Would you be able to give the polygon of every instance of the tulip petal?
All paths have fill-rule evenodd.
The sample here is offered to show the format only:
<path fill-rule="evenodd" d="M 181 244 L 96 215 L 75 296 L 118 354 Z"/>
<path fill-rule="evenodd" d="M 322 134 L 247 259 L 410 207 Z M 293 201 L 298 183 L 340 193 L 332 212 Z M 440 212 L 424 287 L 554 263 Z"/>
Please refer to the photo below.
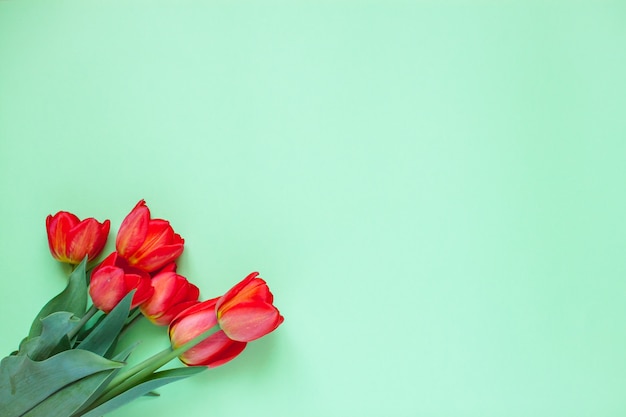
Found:
<path fill-rule="evenodd" d="M 150 212 L 144 200 L 140 200 L 130 213 L 126 217 L 121 224 L 117 235 L 116 244 L 116 248 L 122 257 L 128 258 L 141 247 L 147 235 L 150 218 Z"/>
<path fill-rule="evenodd" d="M 154 324 L 161 326 L 168 326 L 176 316 L 189 307 L 194 305 L 198 303 L 198 301 L 189 301 L 185 302 L 179 303 L 169 309 L 157 317 L 152 318 L 148 317 Z"/>
<path fill-rule="evenodd" d="M 219 324 L 229 338 L 237 341 L 248 342 L 259 338 L 274 330 L 283 322 L 283 318 L 275 307 L 271 304 L 260 302 L 248 302 L 237 304 L 229 309 L 227 313 L 218 317 Z"/>
<path fill-rule="evenodd" d="M 129 291 L 126 284 L 124 271 L 120 268 L 113 266 L 105 266 L 92 273 L 89 293 L 94 304 L 97 308 L 105 312 L 111 311 L 117 304 Z"/>
<path fill-rule="evenodd" d="M 200 334 L 204 331 L 211 328 L 217 324 L 217 319 L 214 308 L 217 297 L 197 304 L 181 312 L 174 320 L 170 326 L 169 332 L 173 347 L 176 348 L 184 344 Z"/>
<path fill-rule="evenodd" d="M 187 293 L 185 297 L 186 300 L 198 300 L 199 296 L 200 296 L 200 292 L 199 288 L 195 285 L 190 283 L 190 284 L 187 288 Z"/>
<path fill-rule="evenodd" d="M 167 272 L 176 272 L 177 268 L 177 264 L 175 262 L 171 262 L 163 267 L 159 270 L 155 272 L 155 275 L 160 273 Z"/>
<path fill-rule="evenodd" d="M 167 244 L 172 241 L 174 234 L 173 230 L 168 221 L 161 219 L 151 219 L 148 225 L 147 233 L 144 241 L 142 245 L 138 250 L 136 254 L 138 257 L 142 256 L 142 252 L 148 252 L 153 248 Z"/>
<path fill-rule="evenodd" d="M 200 302 L 193 306 L 185 310 L 181 316 L 181 317 L 197 313 L 203 311 L 210 311 L 215 312 L 215 307 L 217 300 L 218 302 L 219 297 L 218 297 Z M 211 324 L 214 325 L 215 323 Z"/>
<path fill-rule="evenodd" d="M 263 302 L 270 304 L 273 302 L 273 297 L 265 281 L 261 278 L 257 278 L 259 272 L 254 272 L 250 274 L 243 280 L 232 288 L 217 302 L 216 309 L 220 311 L 220 314 L 223 314 L 235 305 L 243 301 L 248 302 L 254 301 Z"/>
<path fill-rule="evenodd" d="M 141 271 L 134 273 L 129 273 L 122 268 L 117 266 L 100 264 L 92 273 L 89 293 L 95 306 L 106 313 L 110 312 L 131 290 L 136 290 L 132 300 L 131 309 L 144 302 L 152 296 L 154 290 L 151 284 L 151 280 L 148 274 Z M 113 254 L 104 260 L 109 263 L 117 257 Z"/>
<path fill-rule="evenodd" d="M 62 262 L 69 262 L 68 253 L 67 235 L 74 226 L 80 222 L 79 218 L 71 213 L 62 211 L 52 216 L 48 216 L 46 219 L 46 225 L 50 250 L 54 258 Z"/>
<path fill-rule="evenodd" d="M 182 253 L 185 247 L 181 244 L 177 244 L 175 245 L 169 245 L 158 247 L 151 251 L 144 254 L 143 257 L 135 261 L 132 265 L 147 272 L 151 272 L 155 271 L 178 258 Z"/>
<path fill-rule="evenodd" d="M 79 223 L 70 230 L 67 236 L 68 252 L 73 263 L 79 263 L 86 255 L 90 261 L 100 253 L 106 241 L 110 226 L 110 221 L 106 220 L 101 224 L 93 218 L 88 218 Z"/>
<path fill-rule="evenodd" d="M 234 286 L 222 296 L 218 302 L 216 307 L 219 309 L 222 303 L 226 300 L 232 299 L 234 295 L 238 294 L 241 290 L 247 286 L 252 280 L 256 278 L 259 274 L 258 272 L 252 272 L 245 278 Z"/>
<path fill-rule="evenodd" d="M 173 272 L 168 272 L 164 273 L 160 273 L 152 278 L 152 285 L 155 289 L 154 295 L 141 306 L 141 310 L 143 314 L 149 317 L 157 317 L 168 307 L 174 291 L 176 291 L 176 280 L 177 274 Z"/>
<path fill-rule="evenodd" d="M 180 360 L 187 365 L 192 366 L 201 366 L 216 367 L 224 364 L 238 356 L 245 348 L 248 343 L 235 341 L 228 338 L 222 330 L 209 337 L 180 356 Z"/>
<path fill-rule="evenodd" d="M 132 290 L 136 290 L 132 300 L 131 309 L 138 306 L 147 300 L 152 296 L 154 292 L 154 288 L 152 287 L 151 280 L 148 275 L 126 274 L 125 277 L 127 293 Z"/>

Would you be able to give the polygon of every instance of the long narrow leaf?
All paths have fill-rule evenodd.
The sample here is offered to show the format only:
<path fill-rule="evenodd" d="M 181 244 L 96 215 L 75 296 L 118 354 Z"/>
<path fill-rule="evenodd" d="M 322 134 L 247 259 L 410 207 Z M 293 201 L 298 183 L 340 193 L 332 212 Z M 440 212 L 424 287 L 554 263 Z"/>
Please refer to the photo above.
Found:
<path fill-rule="evenodd" d="M 104 371 L 88 376 L 65 387 L 53 394 L 23 416 L 24 417 L 67 417 L 90 405 L 101 393 L 106 387 L 110 381 L 121 368 Z M 115 357 L 115 361 L 125 362 L 136 345 L 135 344 Z"/>
<path fill-rule="evenodd" d="M 80 318 L 85 314 L 87 305 L 86 263 L 87 259 L 86 257 L 76 268 L 70 276 L 67 286 L 63 291 L 53 298 L 44 306 L 35 319 L 32 324 L 29 333 L 29 338 L 40 335 L 42 328 L 41 320 L 53 313 L 61 311 L 65 311 L 70 312 Z"/>
<path fill-rule="evenodd" d="M 153 374 L 137 385 L 117 396 L 99 405 L 81 416 L 83 417 L 99 417 L 116 409 L 140 397 L 150 393 L 155 389 L 167 384 L 178 381 L 201 372 L 209 368 L 200 366 L 198 367 L 189 367 L 179 368 L 158 372 Z"/>
<path fill-rule="evenodd" d="M 21 417 L 66 417 L 70 416 L 79 409 L 84 402 L 103 384 L 110 381 L 115 370 L 109 370 L 92 374 L 61 389 L 44 400 Z"/>
<path fill-rule="evenodd" d="M 118 304 L 91 332 L 79 345 L 79 348 L 93 352 L 99 355 L 104 355 L 114 343 L 123 327 L 125 322 L 128 317 L 134 291 L 132 291 L 121 300 Z"/>
<path fill-rule="evenodd" d="M 104 391 L 108 386 L 109 382 L 121 371 L 125 368 L 124 367 L 115 369 L 113 373 L 92 393 L 90 397 L 85 399 L 85 400 L 81 406 L 75 414 L 78 415 L 96 401 L 97 399 Z M 112 360 L 122 362 L 126 362 L 128 358 L 133 351 L 137 346 L 140 342 L 136 342 L 114 357 Z"/>
<path fill-rule="evenodd" d="M 2 410 L 2 417 L 18 417 L 28 411 L 60 389 L 87 376 L 103 371 L 123 367 L 123 363 L 112 361 L 90 352 L 77 349 L 62 352 L 44 361 L 36 362 L 25 356 L 10 356 L 3 359 L 0 363 L 0 410 Z"/>

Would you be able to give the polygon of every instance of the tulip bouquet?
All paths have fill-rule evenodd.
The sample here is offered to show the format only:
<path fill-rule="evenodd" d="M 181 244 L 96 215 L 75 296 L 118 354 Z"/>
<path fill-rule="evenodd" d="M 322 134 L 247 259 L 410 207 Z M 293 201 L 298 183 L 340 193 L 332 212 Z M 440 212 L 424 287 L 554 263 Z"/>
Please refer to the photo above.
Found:
<path fill-rule="evenodd" d="M 203 301 L 199 301 L 199 289 L 176 271 L 176 259 L 183 253 L 184 241 L 166 220 L 152 218 L 149 209 L 142 199 L 122 222 L 116 238 L 116 250 L 96 265 L 92 265 L 105 246 L 110 227 L 110 221 L 99 222 L 92 218 L 81 220 L 69 212 L 60 212 L 45 219 L 51 255 L 59 261 L 73 266 L 66 288 L 43 307 L 33 322 L 27 337 L 21 342 L 19 349 L 0 361 L 0 416 L 7 417 L 99 417 L 141 396 L 152 395 L 157 388 L 230 361 L 243 351 L 247 343 L 271 332 L 282 323 L 283 318 L 273 303 L 273 296 L 264 280 L 256 272 L 249 275 L 222 296 Z M 167 326 L 171 347 L 131 366 L 127 361 L 136 344 L 125 348 L 121 340 L 128 337 L 133 324 L 144 318 L 158 326 Z M 160 369 L 178 357 L 184 366 Z"/>

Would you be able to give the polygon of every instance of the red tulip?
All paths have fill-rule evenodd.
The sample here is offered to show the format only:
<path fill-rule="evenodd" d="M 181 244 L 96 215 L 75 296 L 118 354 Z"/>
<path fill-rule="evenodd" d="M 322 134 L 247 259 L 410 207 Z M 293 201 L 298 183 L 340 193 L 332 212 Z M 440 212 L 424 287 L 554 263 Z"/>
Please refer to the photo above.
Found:
<path fill-rule="evenodd" d="M 108 314 L 131 290 L 136 290 L 132 300 L 131 308 L 136 307 L 150 298 L 154 292 L 149 274 L 144 271 L 125 265 L 125 261 L 115 252 L 110 255 L 97 267 L 93 270 L 90 283 L 89 292 L 94 305 L 101 310 Z"/>
<path fill-rule="evenodd" d="M 218 297 L 193 305 L 182 312 L 170 323 L 169 334 L 173 350 L 177 348 L 215 326 L 217 322 L 215 307 Z M 247 343 L 231 340 L 224 332 L 220 330 L 187 351 L 179 357 L 182 362 L 190 366 L 201 366 L 217 367 L 233 359 L 243 351 Z"/>
<path fill-rule="evenodd" d="M 176 349 L 219 324 L 221 329 L 182 354 L 179 358 L 188 365 L 200 365 L 212 367 L 221 365 L 231 360 L 244 350 L 247 342 L 257 339 L 274 330 L 282 323 L 284 319 L 273 305 L 273 297 L 265 281 L 258 277 L 257 272 L 251 274 L 221 297 L 199 303 L 182 311 L 170 324 L 169 332 L 172 348 Z"/>
<path fill-rule="evenodd" d="M 105 220 L 102 224 L 93 218 L 88 218 L 81 221 L 72 213 L 61 211 L 56 214 L 47 216 L 46 221 L 46 226 L 49 246 L 52 256 L 59 261 L 72 264 L 79 264 L 87 255 L 89 262 L 99 255 L 105 244 L 109 233 L 110 225 L 110 220 Z"/>
<path fill-rule="evenodd" d="M 217 321 L 224 332 L 230 339 L 243 342 L 248 342 L 259 338 L 274 330 L 283 322 L 284 318 L 273 304 L 273 297 L 265 281 L 257 277 L 259 273 L 255 272 L 249 275 L 220 298 L 216 304 Z"/>
<path fill-rule="evenodd" d="M 130 266 L 149 272 L 153 272 L 172 262 L 182 254 L 184 241 L 180 235 L 176 234 L 168 221 L 160 219 L 151 219 L 150 211 L 142 199 L 126 217 L 121 224 L 116 241 L 116 249 L 120 256 L 125 259 Z"/>
<path fill-rule="evenodd" d="M 154 293 L 150 299 L 143 303 L 140 307 L 141 312 L 152 322 L 158 325 L 167 326 L 178 313 L 198 302 L 199 289 L 182 276 L 172 271 L 166 270 L 157 274 L 153 277 L 151 282 L 154 289 Z"/>

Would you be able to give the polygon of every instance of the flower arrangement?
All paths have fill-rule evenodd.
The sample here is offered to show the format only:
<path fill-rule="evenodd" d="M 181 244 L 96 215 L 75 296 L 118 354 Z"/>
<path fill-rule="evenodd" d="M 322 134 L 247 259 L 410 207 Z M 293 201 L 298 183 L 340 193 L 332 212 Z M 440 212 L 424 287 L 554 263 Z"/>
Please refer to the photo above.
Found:
<path fill-rule="evenodd" d="M 21 342 L 18 350 L 0 361 L 0 414 L 5 417 L 99 417 L 139 397 L 152 394 L 155 389 L 228 362 L 241 353 L 249 342 L 260 338 L 276 329 L 283 321 L 283 317 L 273 303 L 273 296 L 266 283 L 256 272 L 249 275 L 223 295 L 204 301 L 199 300 L 199 289 L 176 271 L 176 260 L 184 250 L 184 239 L 175 232 L 167 220 L 152 218 L 145 201 L 141 200 L 123 220 L 116 237 L 116 250 L 94 267 L 89 267 L 105 247 L 110 228 L 110 221 L 99 222 L 92 218 L 81 220 L 73 214 L 63 211 L 47 217 L 46 226 L 50 252 L 57 261 L 73 265 L 66 288 L 43 307 L 33 322 L 27 337 Z M 130 327 L 143 317 L 158 326 L 168 326 L 169 348 L 132 366 L 126 362 L 135 345 L 125 349 L 119 348 L 121 339 L 128 337 Z M 159 370 L 177 357 L 185 366 Z"/>

